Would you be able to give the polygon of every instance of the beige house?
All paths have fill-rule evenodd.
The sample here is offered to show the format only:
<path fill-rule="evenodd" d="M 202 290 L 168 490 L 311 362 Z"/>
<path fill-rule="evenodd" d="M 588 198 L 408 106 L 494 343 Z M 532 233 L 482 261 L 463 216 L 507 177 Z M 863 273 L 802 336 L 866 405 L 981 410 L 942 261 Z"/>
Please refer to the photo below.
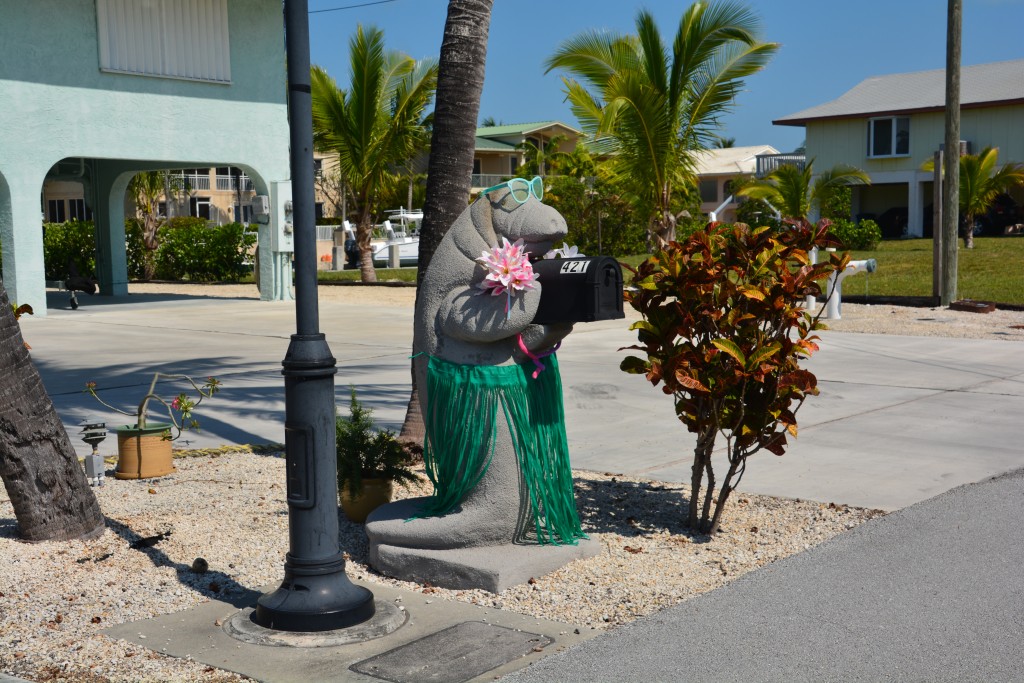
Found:
<path fill-rule="evenodd" d="M 203 218 L 218 225 L 234 222 L 251 223 L 251 202 L 255 193 L 252 181 L 244 171 L 236 167 L 174 169 L 169 172 L 175 184 L 185 189 L 173 195 L 169 203 L 165 195 L 159 199 L 159 214 L 167 217 L 190 216 Z M 92 220 L 92 209 L 86 204 L 83 185 L 79 182 L 64 180 L 48 180 L 43 184 L 42 199 L 43 222 L 59 223 L 68 220 Z M 126 216 L 134 216 L 136 211 L 134 197 L 126 196 L 124 208 Z"/>
<path fill-rule="evenodd" d="M 933 196 L 933 174 L 919 170 L 922 163 L 932 158 L 944 140 L 945 69 L 868 78 L 837 99 L 775 120 L 774 124 L 805 127 L 807 159 L 813 159 L 816 169 L 826 169 L 841 163 L 855 166 L 870 174 L 872 186 L 854 188 L 853 207 L 855 216 L 877 219 L 886 237 L 921 236 L 930 233 Z M 988 146 L 999 148 L 999 163 L 1024 161 L 1024 59 L 963 67 L 961 77 L 961 148 L 974 154 Z M 1018 203 L 1024 202 L 1020 192 L 1014 196 Z"/>
<path fill-rule="evenodd" d="M 578 140 L 583 136 L 582 132 L 558 121 L 539 122 L 482 127 L 477 129 L 471 192 L 475 193 L 501 182 L 515 175 L 518 168 L 524 161 L 524 151 L 516 146 L 528 142 L 539 147 L 557 136 L 565 137 L 559 145 L 558 151 L 568 153 L 574 150 Z"/>
<path fill-rule="evenodd" d="M 557 121 L 540 122 L 482 127 L 477 129 L 471 185 L 471 193 L 476 194 L 515 175 L 520 165 L 524 162 L 525 152 L 516 146 L 526 142 L 538 146 L 547 143 L 558 135 L 564 138 L 559 144 L 558 151 L 569 153 L 574 150 L 583 132 Z M 315 152 L 316 176 L 316 205 L 317 217 L 328 216 L 340 216 L 342 202 L 336 178 L 337 166 L 337 154 Z M 422 172 L 426 172 L 427 160 L 425 156 L 414 165 Z"/>
<path fill-rule="evenodd" d="M 758 165 L 758 157 L 774 157 L 780 153 L 771 145 L 759 145 L 714 149 L 698 152 L 696 156 L 696 171 L 698 178 L 698 187 L 701 199 L 701 212 L 708 215 L 715 214 L 714 220 L 733 223 L 736 219 L 737 198 L 733 197 L 732 184 L 738 179 L 742 180 L 755 175 Z"/>

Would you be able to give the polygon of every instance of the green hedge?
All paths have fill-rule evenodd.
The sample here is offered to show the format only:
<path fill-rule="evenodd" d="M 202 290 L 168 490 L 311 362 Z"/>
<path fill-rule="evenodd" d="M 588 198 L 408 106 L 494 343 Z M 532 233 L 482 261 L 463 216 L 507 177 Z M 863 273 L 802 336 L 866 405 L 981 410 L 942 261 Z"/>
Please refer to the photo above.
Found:
<path fill-rule="evenodd" d="M 876 249 L 882 237 L 881 229 L 874 220 L 864 219 L 857 224 L 849 220 L 837 219 L 832 221 L 829 231 L 843 243 L 843 247 L 848 250 L 872 250 Z"/>
<path fill-rule="evenodd" d="M 545 189 L 544 202 L 558 210 L 565 219 L 568 226 L 567 242 L 578 247 L 581 253 L 598 256 L 598 210 L 601 214 L 601 251 L 604 255 L 617 256 L 646 252 L 646 222 L 638 218 L 632 208 L 615 188 L 599 179 L 592 188 L 574 178 L 567 176 L 549 177 L 549 187 Z"/>
<path fill-rule="evenodd" d="M 69 275 L 69 261 L 74 259 L 80 275 L 88 277 L 96 272 L 94 225 L 91 221 L 69 221 L 64 223 L 43 223 L 44 272 L 46 280 L 64 280 Z"/>
<path fill-rule="evenodd" d="M 257 240 L 256 232 L 249 232 L 241 223 L 232 223 L 221 226 L 208 226 L 204 219 L 185 217 L 173 218 L 159 229 L 160 245 L 154 255 L 143 247 L 141 222 L 132 217 L 125 222 L 127 266 L 129 279 L 144 278 L 145 258 L 153 258 L 156 264 L 156 278 L 174 280 L 235 281 L 252 271 L 250 252 Z M 88 277 L 96 273 L 95 229 L 93 221 L 71 221 L 64 223 L 47 223 L 43 225 L 44 269 L 46 280 L 64 280 L 68 275 L 68 261 L 73 258 L 81 275 Z"/>
<path fill-rule="evenodd" d="M 158 232 L 160 245 L 155 254 L 156 278 L 175 280 L 184 279 L 210 281 L 236 281 L 250 270 L 248 250 L 256 243 L 256 233 L 248 232 L 242 224 L 232 223 L 221 226 L 208 226 L 204 219 L 188 217 L 175 217 L 160 227 Z"/>

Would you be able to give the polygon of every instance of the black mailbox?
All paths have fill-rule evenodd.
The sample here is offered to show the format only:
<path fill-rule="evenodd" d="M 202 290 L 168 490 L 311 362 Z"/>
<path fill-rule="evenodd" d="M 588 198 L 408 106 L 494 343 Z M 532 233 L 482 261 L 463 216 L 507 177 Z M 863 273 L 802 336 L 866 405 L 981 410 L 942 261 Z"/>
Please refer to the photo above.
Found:
<path fill-rule="evenodd" d="M 606 256 L 560 259 L 543 259 L 532 263 L 533 270 L 537 273 L 542 287 L 540 304 L 533 322 L 539 324 L 587 322 L 600 320 L 624 318 L 623 305 L 623 278 L 620 265 L 614 258 Z"/>

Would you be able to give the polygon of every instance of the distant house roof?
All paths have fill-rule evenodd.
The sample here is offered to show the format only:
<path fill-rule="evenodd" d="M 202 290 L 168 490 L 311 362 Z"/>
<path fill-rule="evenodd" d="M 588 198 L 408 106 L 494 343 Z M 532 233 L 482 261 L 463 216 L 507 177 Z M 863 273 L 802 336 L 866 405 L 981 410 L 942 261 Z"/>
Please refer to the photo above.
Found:
<path fill-rule="evenodd" d="M 514 145 L 500 141 L 478 136 L 477 135 L 475 142 L 475 150 L 480 151 L 512 151 L 516 149 Z"/>
<path fill-rule="evenodd" d="M 777 119 L 773 123 L 779 125 L 801 126 L 812 120 L 861 117 L 866 116 L 943 110 L 945 102 L 945 69 L 870 77 L 835 100 Z M 1024 103 L 1024 59 L 961 67 L 961 108 L 967 108 L 1017 103 Z"/>
<path fill-rule="evenodd" d="M 698 175 L 754 174 L 756 170 L 756 156 L 763 154 L 779 154 L 778 150 L 770 145 L 759 145 L 705 150 L 696 154 L 696 171 Z"/>
<path fill-rule="evenodd" d="M 514 135 L 524 135 L 557 125 L 573 131 L 580 136 L 581 132 L 559 121 L 553 120 L 547 121 L 513 124 L 477 128 L 477 137 L 496 137 Z"/>
<path fill-rule="evenodd" d="M 507 139 L 521 139 L 532 133 L 556 127 L 560 127 L 581 137 L 583 133 L 559 121 L 548 121 L 481 127 L 477 129 L 475 147 L 476 151 L 506 152 L 516 150 L 515 144 Z"/>

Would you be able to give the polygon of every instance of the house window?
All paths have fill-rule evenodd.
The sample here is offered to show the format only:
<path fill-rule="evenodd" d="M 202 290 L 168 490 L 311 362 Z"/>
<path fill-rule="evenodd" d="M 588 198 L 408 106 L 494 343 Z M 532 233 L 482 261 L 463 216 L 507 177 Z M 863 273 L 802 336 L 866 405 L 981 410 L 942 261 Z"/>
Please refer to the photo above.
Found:
<path fill-rule="evenodd" d="M 68 214 L 69 220 L 86 221 L 92 219 L 92 212 L 86 205 L 84 199 L 81 198 L 77 199 L 68 199 Z"/>
<path fill-rule="evenodd" d="M 868 157 L 908 156 L 910 152 L 910 122 L 909 117 L 888 117 L 868 120 Z"/>
<path fill-rule="evenodd" d="M 716 179 L 711 179 L 707 180 L 701 180 L 699 183 L 699 190 L 702 203 L 703 202 L 714 202 L 718 201 L 718 183 Z"/>
<path fill-rule="evenodd" d="M 475 175 L 479 175 L 481 172 L 481 163 L 480 159 L 474 159 L 473 164 L 473 169 L 472 173 Z"/>
<path fill-rule="evenodd" d="M 252 222 L 252 207 L 248 203 L 241 206 L 235 205 L 233 208 L 234 222 L 239 223 L 248 224 Z"/>
<path fill-rule="evenodd" d="M 167 207 L 168 205 L 166 201 L 161 201 L 157 203 L 157 215 L 167 217 Z"/>
<path fill-rule="evenodd" d="M 324 202 L 315 202 L 314 208 L 315 212 L 315 219 L 319 220 L 324 218 Z"/>
<path fill-rule="evenodd" d="M 517 156 L 510 156 L 510 173 L 514 174 L 517 172 L 519 165 L 519 160 Z"/>
<path fill-rule="evenodd" d="M 313 163 L 314 165 L 314 176 L 316 180 L 322 179 L 323 171 L 323 159 L 314 159 Z"/>
<path fill-rule="evenodd" d="M 190 216 L 202 218 L 207 220 L 211 220 L 211 205 L 209 197 L 192 197 L 190 200 Z"/>
<path fill-rule="evenodd" d="M 220 83 L 231 83 L 227 0 L 146 0 L 96 0 L 100 70 L 154 77 L 166 77 Z"/>
<path fill-rule="evenodd" d="M 65 202 L 63 199 L 53 200 L 52 199 L 47 201 L 47 221 L 53 223 L 62 223 L 66 221 L 65 206 Z"/>

